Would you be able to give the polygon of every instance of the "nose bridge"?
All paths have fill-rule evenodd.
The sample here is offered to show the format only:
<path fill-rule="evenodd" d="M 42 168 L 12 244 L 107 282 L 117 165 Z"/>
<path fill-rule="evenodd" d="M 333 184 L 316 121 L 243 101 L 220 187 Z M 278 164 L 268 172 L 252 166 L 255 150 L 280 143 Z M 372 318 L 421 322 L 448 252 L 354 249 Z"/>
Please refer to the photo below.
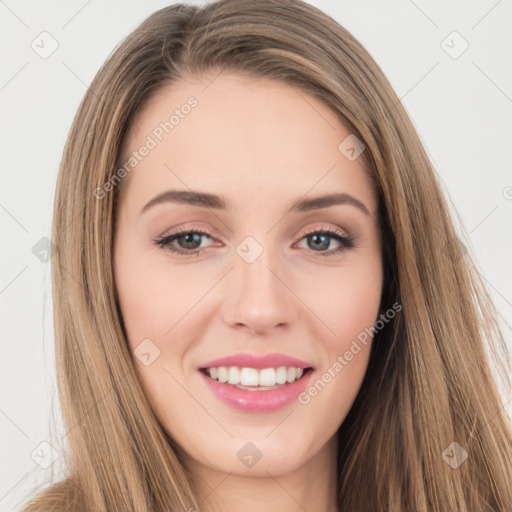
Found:
<path fill-rule="evenodd" d="M 246 288 L 250 288 L 253 296 L 261 294 L 265 295 L 270 293 L 274 296 L 276 285 L 276 278 L 270 269 L 275 269 L 276 256 L 275 252 L 275 248 L 270 248 L 268 243 L 264 246 L 250 237 L 251 238 L 239 244 L 236 250 L 238 257 L 237 265 L 237 270 L 240 277 L 240 281 L 244 283 Z"/>
<path fill-rule="evenodd" d="M 234 270 L 231 274 L 230 285 L 230 296 L 232 301 L 226 312 L 226 320 L 230 325 L 243 324 L 255 331 L 264 331 L 279 325 L 291 322 L 295 311 L 294 296 L 285 284 L 286 280 L 282 270 L 281 260 L 276 252 L 276 248 L 270 247 L 271 236 L 267 236 L 264 241 L 258 241 L 254 236 L 247 236 L 235 249 Z"/>
<path fill-rule="evenodd" d="M 277 262 L 279 259 L 276 254 L 276 248 L 270 247 L 270 241 L 271 237 L 267 236 L 263 241 L 259 242 L 252 236 L 248 236 L 237 246 L 236 251 L 238 257 L 236 263 L 236 272 L 239 278 L 239 297 L 241 298 L 245 295 L 251 295 L 253 301 L 258 301 L 263 298 L 265 302 L 270 305 L 269 301 L 275 299 L 277 295 L 282 295 L 282 289 L 283 285 L 277 278 L 275 274 L 277 270 Z"/>

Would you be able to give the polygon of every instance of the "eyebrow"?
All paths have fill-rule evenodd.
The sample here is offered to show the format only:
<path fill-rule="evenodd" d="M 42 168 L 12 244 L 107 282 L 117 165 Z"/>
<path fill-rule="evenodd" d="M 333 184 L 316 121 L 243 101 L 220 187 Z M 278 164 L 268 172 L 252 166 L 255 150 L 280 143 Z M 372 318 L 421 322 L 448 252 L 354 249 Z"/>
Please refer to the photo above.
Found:
<path fill-rule="evenodd" d="M 168 190 L 152 198 L 141 210 L 141 214 L 153 206 L 160 204 L 169 202 L 197 206 L 219 210 L 226 210 L 227 206 L 226 202 L 222 197 L 212 194 L 188 190 Z M 351 205 L 359 209 L 368 216 L 370 213 L 366 206 L 358 199 L 346 193 L 335 193 L 308 199 L 301 199 L 294 203 L 289 212 L 303 212 L 330 207 L 336 205 Z"/>

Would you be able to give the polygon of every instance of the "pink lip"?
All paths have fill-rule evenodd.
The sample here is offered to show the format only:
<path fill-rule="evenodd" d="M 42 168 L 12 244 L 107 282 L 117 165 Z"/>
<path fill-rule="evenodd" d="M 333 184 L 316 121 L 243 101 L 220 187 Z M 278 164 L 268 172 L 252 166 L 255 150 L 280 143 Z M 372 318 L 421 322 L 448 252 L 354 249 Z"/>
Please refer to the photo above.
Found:
<path fill-rule="evenodd" d="M 248 353 L 241 353 L 207 362 L 199 367 L 201 369 L 224 366 L 227 367 L 231 366 L 248 367 L 257 369 L 274 368 L 281 366 L 293 367 L 305 369 L 313 366 L 312 364 L 284 354 L 278 353 L 267 354 L 259 356 Z"/>
<path fill-rule="evenodd" d="M 311 377 L 312 371 L 306 371 L 302 377 L 292 383 L 283 384 L 278 388 L 272 390 L 258 391 L 249 391 L 237 388 L 231 385 L 220 382 L 211 378 L 200 370 L 200 374 L 211 391 L 218 399 L 232 407 L 243 411 L 255 413 L 262 412 L 270 412 L 281 408 L 291 403 L 296 400 L 299 394 L 305 390 Z"/>
<path fill-rule="evenodd" d="M 221 383 L 211 378 L 202 371 L 199 372 L 212 393 L 223 402 L 237 409 L 250 412 L 264 412 L 276 410 L 289 404 L 295 400 L 300 393 L 304 391 L 310 378 L 311 371 L 305 373 L 302 378 L 291 383 L 284 384 L 275 389 L 260 391 L 251 391 L 240 389 L 226 383 Z M 242 353 L 210 361 L 202 365 L 199 370 L 215 367 L 228 367 L 233 366 L 259 369 L 270 368 L 276 368 L 281 366 L 301 368 L 303 369 L 312 368 L 312 364 L 281 353 L 273 353 L 258 356 L 248 353 Z"/>

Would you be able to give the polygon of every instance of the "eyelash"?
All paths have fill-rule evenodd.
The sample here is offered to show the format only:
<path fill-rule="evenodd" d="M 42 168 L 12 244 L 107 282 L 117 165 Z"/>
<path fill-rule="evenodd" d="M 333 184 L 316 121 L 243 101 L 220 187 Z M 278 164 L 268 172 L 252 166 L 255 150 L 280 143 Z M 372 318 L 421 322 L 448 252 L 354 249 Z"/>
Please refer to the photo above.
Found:
<path fill-rule="evenodd" d="M 344 235 L 338 230 L 331 228 L 326 228 L 322 229 L 313 229 L 304 234 L 301 240 L 306 237 L 313 234 L 327 235 L 331 238 L 336 239 L 341 245 L 336 249 L 328 251 L 311 251 L 316 253 L 316 256 L 325 257 L 334 255 L 351 248 L 355 247 L 354 237 Z M 198 229 L 179 229 L 179 230 L 170 235 L 160 237 L 154 240 L 154 243 L 161 247 L 163 249 L 179 255 L 191 257 L 199 254 L 203 249 L 188 250 L 180 249 L 175 247 L 171 247 L 170 243 L 181 236 L 188 234 L 196 234 L 212 238 L 209 233 Z"/>

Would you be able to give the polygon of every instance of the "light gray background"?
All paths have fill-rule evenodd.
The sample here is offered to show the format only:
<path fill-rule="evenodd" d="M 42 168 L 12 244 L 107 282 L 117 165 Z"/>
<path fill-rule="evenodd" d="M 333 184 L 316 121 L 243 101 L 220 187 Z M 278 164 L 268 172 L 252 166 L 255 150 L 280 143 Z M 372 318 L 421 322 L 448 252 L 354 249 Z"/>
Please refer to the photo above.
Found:
<path fill-rule="evenodd" d="M 60 453 L 61 426 L 56 393 L 50 279 L 50 264 L 39 260 L 31 249 L 43 237 L 50 237 L 52 202 L 56 176 L 65 139 L 80 101 L 97 70 L 117 44 L 151 12 L 170 3 L 156 0 L 144 2 L 121 0 L 26 1 L 0 0 L 1 64 L 0 68 L 1 152 L 0 222 L 2 238 L 0 269 L 1 336 L 2 341 L 0 413 L 1 443 L 0 510 L 12 512 L 35 484 L 44 485 L 54 470 L 57 476 L 61 456 L 47 469 L 40 467 L 52 456 L 49 446 L 39 443 L 48 441 Z M 512 174 L 511 170 L 512 154 L 512 0 L 453 1 L 399 0 L 388 1 L 312 0 L 312 4 L 322 9 L 351 31 L 365 46 L 385 72 L 411 116 L 441 178 L 443 187 L 460 215 L 468 238 L 461 236 L 478 263 L 502 316 L 510 322 L 512 315 Z M 55 52 L 44 60 L 30 45 L 51 49 L 49 36 L 39 36 L 45 30 L 59 43 Z M 465 42 L 452 32 L 457 31 L 470 47 L 455 59 Z M 511 344 L 511 330 L 506 330 L 507 343 Z M 504 403 L 510 402 L 512 396 L 504 396 Z"/>

